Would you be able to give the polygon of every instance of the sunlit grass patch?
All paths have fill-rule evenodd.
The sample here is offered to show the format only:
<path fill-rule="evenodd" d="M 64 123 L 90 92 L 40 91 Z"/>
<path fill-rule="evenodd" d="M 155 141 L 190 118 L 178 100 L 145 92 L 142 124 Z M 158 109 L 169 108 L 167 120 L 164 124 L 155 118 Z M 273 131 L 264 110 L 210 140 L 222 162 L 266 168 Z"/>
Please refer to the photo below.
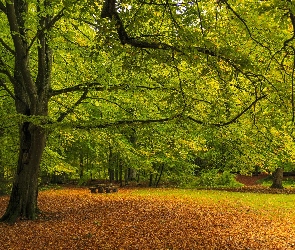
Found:
<path fill-rule="evenodd" d="M 228 204 L 239 207 L 249 207 L 262 210 L 267 212 L 270 211 L 287 210 L 294 211 L 294 217 L 295 215 L 295 194 L 274 194 L 254 193 L 248 192 L 244 193 L 226 191 L 212 190 L 181 189 L 137 189 L 132 192 L 131 195 L 139 196 L 144 197 L 156 197 L 165 199 L 169 200 L 170 199 L 191 200 L 193 202 L 211 204 Z"/>

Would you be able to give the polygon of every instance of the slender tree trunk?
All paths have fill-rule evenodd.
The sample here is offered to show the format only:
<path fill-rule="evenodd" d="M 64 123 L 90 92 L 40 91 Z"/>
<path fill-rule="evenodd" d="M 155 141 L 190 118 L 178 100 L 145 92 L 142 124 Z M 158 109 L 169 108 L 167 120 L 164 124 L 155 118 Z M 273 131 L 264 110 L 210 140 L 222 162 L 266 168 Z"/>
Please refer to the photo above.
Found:
<path fill-rule="evenodd" d="M 5 180 L 5 172 L 4 167 L 0 162 L 0 180 Z"/>
<path fill-rule="evenodd" d="M 149 180 L 149 187 L 152 187 L 153 183 L 153 175 L 154 174 L 150 173 Z"/>
<path fill-rule="evenodd" d="M 140 184 L 140 172 L 137 172 L 137 181 L 136 179 L 137 184 Z"/>
<path fill-rule="evenodd" d="M 160 167 L 160 173 L 156 183 L 156 187 L 158 187 L 159 183 L 163 173 L 164 168 L 164 164 L 161 164 Z"/>
<path fill-rule="evenodd" d="M 79 175 L 80 179 L 82 179 L 84 175 L 84 157 L 83 153 L 80 153 L 79 160 L 79 168 L 80 166 Z"/>
<path fill-rule="evenodd" d="M 115 172 L 113 168 L 108 168 L 109 177 L 109 181 L 111 184 L 114 180 Z"/>
<path fill-rule="evenodd" d="M 123 167 L 121 161 L 119 161 L 119 179 L 120 185 L 122 188 L 123 184 Z"/>
<path fill-rule="evenodd" d="M 119 170 L 118 166 L 115 167 L 115 171 L 114 176 L 116 177 L 114 177 L 117 183 L 119 182 Z"/>
<path fill-rule="evenodd" d="M 44 129 L 29 122 L 25 122 L 20 127 L 20 145 L 18 163 L 16 176 L 13 185 L 9 203 L 5 213 L 1 219 L 3 221 L 10 223 L 14 223 L 17 218 L 30 219 L 30 220 L 35 219 L 38 213 L 37 201 L 38 191 L 38 182 L 39 168 L 43 151 L 45 146 L 46 136 Z"/>
<path fill-rule="evenodd" d="M 125 186 L 128 185 L 129 185 L 129 168 L 126 168 L 124 172 L 124 176 Z"/>

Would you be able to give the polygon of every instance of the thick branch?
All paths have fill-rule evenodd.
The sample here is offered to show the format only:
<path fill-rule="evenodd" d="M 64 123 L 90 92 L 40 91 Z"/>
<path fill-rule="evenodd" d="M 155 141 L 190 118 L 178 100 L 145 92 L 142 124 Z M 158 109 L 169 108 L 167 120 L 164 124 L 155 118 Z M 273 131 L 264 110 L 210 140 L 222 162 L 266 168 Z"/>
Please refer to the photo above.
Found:
<path fill-rule="evenodd" d="M 262 47 L 266 49 L 271 53 L 270 49 L 255 38 L 253 36 L 245 20 L 234 10 L 228 2 L 229 1 L 224 0 L 224 1 L 221 2 L 224 3 L 229 10 L 241 21 L 245 27 L 251 39 L 255 42 Z"/>
<path fill-rule="evenodd" d="M 3 13 L 7 14 L 5 5 L 1 2 L 0 3 L 0 9 Z"/>
<path fill-rule="evenodd" d="M 188 116 L 188 120 L 189 119 L 199 124 L 204 125 L 209 125 L 219 127 L 226 126 L 235 122 L 236 121 L 244 114 L 254 105 L 260 100 L 266 97 L 268 95 L 263 95 L 254 100 L 250 105 L 241 112 L 238 114 L 233 118 L 227 122 L 221 123 L 207 123 L 203 121 L 196 119 L 190 116 Z"/>
<path fill-rule="evenodd" d="M 166 6 L 164 7 L 168 6 L 172 6 L 176 7 L 181 5 L 183 3 L 168 3 L 167 1 L 164 3 L 156 3 L 153 1 L 148 2 L 144 1 L 140 1 L 141 4 L 151 5 L 160 6 Z"/>
<path fill-rule="evenodd" d="M 38 40 L 39 44 L 38 49 L 38 72 L 36 80 L 36 85 L 38 89 L 38 92 L 43 94 L 47 95 L 50 85 L 50 79 L 52 67 L 52 58 L 51 47 L 50 49 L 48 38 L 49 40 L 49 34 L 45 34 L 44 32 L 39 33 L 38 31 Z M 47 16 L 39 16 L 39 27 L 40 27 L 42 31 L 52 20 L 50 15 L 45 15 Z M 44 1 L 44 7 L 47 8 L 51 7 L 50 1 Z M 37 8 L 37 12 L 41 12 L 40 3 Z"/>
<path fill-rule="evenodd" d="M 3 89 L 9 94 L 9 96 L 15 100 L 16 98 L 12 91 L 9 89 L 5 83 L 5 82 L 1 77 L 0 80 L 0 86 L 4 88 Z"/>
<path fill-rule="evenodd" d="M 295 18 L 294 14 L 290 11 L 289 15 L 291 22 L 293 30 L 293 34 L 292 37 L 291 37 L 285 41 L 284 42 L 284 47 L 286 47 L 290 41 L 291 42 L 295 37 Z"/>
<path fill-rule="evenodd" d="M 50 94 L 50 98 L 51 97 L 72 92 L 80 92 L 91 89 L 91 90 L 98 91 L 110 91 L 125 90 L 129 88 L 130 88 L 130 86 L 125 84 L 119 85 L 110 86 L 108 87 L 104 86 L 97 82 L 91 82 L 93 83 L 80 84 L 70 87 L 62 89 L 56 90 L 51 90 Z M 135 89 L 139 89 L 154 90 L 166 90 L 177 91 L 177 89 L 173 88 L 168 88 L 157 86 L 152 87 L 148 86 L 139 85 L 131 88 Z"/>
<path fill-rule="evenodd" d="M 11 48 L 10 47 L 8 44 L 6 44 L 4 40 L 0 37 L 0 42 L 7 51 L 8 51 L 13 55 L 15 55 L 15 51 Z"/>
<path fill-rule="evenodd" d="M 121 19 L 115 7 L 116 3 L 116 0 L 104 0 L 104 7 L 101 14 L 101 17 L 104 18 L 114 19 L 116 22 L 116 27 L 118 35 L 120 40 L 123 45 L 128 44 L 134 47 L 141 48 L 169 50 L 180 52 L 181 54 L 185 54 L 183 50 L 172 45 L 166 43 L 158 42 L 154 42 L 143 40 L 138 38 L 130 37 L 129 36 Z M 223 56 L 217 52 L 213 51 L 208 48 L 198 47 L 191 47 L 191 49 L 195 50 L 200 53 L 211 56 L 216 57 L 228 63 L 236 69 L 238 69 L 239 66 L 232 60 Z M 240 73 L 242 71 L 239 69 Z"/>
<path fill-rule="evenodd" d="M 294 123 L 295 119 L 295 112 L 294 95 L 294 83 L 295 67 L 295 48 L 292 46 L 294 56 L 293 54 L 293 63 L 292 70 L 291 87 L 291 97 L 292 113 L 292 123 Z"/>
<path fill-rule="evenodd" d="M 0 59 L 0 72 L 4 74 L 8 77 L 12 84 L 15 84 L 15 80 L 11 73 L 9 72 L 8 67 L 5 63 L 1 57 Z"/>
<path fill-rule="evenodd" d="M 58 13 L 58 14 L 51 19 L 50 22 L 49 22 L 40 30 L 38 30 L 37 34 L 34 36 L 29 46 L 28 45 L 28 50 L 30 50 L 30 49 L 33 45 L 37 38 L 46 31 L 51 29 L 57 21 L 58 21 L 63 17 L 64 13 L 63 13 L 65 9 L 65 7 L 63 7 Z"/>
<path fill-rule="evenodd" d="M 180 117 L 180 115 L 178 114 L 176 115 L 171 117 L 156 119 L 138 120 L 125 120 L 113 122 L 102 124 L 76 125 L 77 126 L 73 126 L 78 129 L 97 129 L 113 127 L 127 125 L 138 125 L 145 124 L 158 123 L 162 123 L 170 121 Z"/>
<path fill-rule="evenodd" d="M 78 100 L 69 108 L 64 112 L 63 111 L 57 120 L 57 122 L 60 122 L 69 114 L 79 105 L 81 104 L 83 100 L 87 98 L 88 90 L 85 90 L 84 92 Z"/>
<path fill-rule="evenodd" d="M 26 50 L 27 46 L 27 42 L 25 39 L 25 34 L 26 30 L 24 25 L 25 21 L 24 20 L 27 9 L 27 2 L 21 2 L 15 1 L 15 3 L 11 3 L 7 1 L 7 15 L 11 33 L 15 49 L 15 64 L 16 62 L 15 71 L 15 77 L 18 83 L 22 85 L 23 88 L 26 92 L 30 100 L 32 107 L 36 107 L 35 104 L 37 93 L 28 65 L 29 58 Z M 15 86 L 15 82 L 11 82 L 14 84 Z"/>
<path fill-rule="evenodd" d="M 116 9 L 116 0 L 105 0 L 103 6 L 102 12 L 101 13 L 101 17 L 104 18 L 114 19 L 116 22 L 116 26 L 118 35 L 120 40 L 123 45 L 127 44 L 131 45 L 135 47 L 142 48 L 160 49 L 167 50 L 171 50 L 171 49 L 176 51 L 181 52 L 180 50 L 172 46 L 165 43 L 163 43 L 153 42 L 140 40 L 136 38 L 129 37 L 129 36 L 126 31 L 125 27 Z"/>
<path fill-rule="evenodd" d="M 124 89 L 128 88 L 128 85 L 122 85 L 107 87 L 104 86 L 99 83 L 95 82 L 92 83 L 80 84 L 70 87 L 62 89 L 56 90 L 52 90 L 50 94 L 50 98 L 51 97 L 58 95 L 72 92 L 83 91 L 91 89 L 97 91 L 106 91 L 104 90 L 112 91 L 117 90 Z"/>
<path fill-rule="evenodd" d="M 106 102 L 111 103 L 115 105 L 121 109 L 125 111 L 125 112 L 130 114 L 133 115 L 133 114 L 134 113 L 129 110 L 125 108 L 121 105 L 118 103 L 114 101 L 109 100 L 104 98 L 89 98 L 87 99 L 102 100 Z"/>

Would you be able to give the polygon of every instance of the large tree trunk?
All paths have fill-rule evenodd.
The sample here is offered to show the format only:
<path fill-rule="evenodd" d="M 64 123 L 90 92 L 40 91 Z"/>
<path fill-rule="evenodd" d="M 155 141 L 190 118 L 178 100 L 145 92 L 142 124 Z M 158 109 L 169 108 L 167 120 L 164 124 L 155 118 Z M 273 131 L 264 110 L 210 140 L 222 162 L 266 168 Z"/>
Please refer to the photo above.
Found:
<path fill-rule="evenodd" d="M 283 182 L 283 168 L 277 168 L 273 174 L 273 182 L 271 186 L 271 188 L 283 189 L 282 180 Z"/>
<path fill-rule="evenodd" d="M 10 223 L 14 223 L 17 218 L 30 219 L 35 219 L 38 213 L 37 201 L 38 191 L 38 182 L 39 168 L 43 151 L 45 146 L 46 136 L 44 129 L 29 122 L 24 122 L 20 128 L 20 147 L 18 163 L 16 176 L 14 181 L 9 203 L 5 213 L 1 219 L 3 221 Z"/>
<path fill-rule="evenodd" d="M 38 15 L 36 26 L 36 37 L 31 40 L 27 34 L 28 28 L 26 25 L 26 21 L 29 15 L 29 3 L 25 0 L 20 0 L 16 1 L 6 1 L 5 8 L 5 12 L 8 21 L 12 39 L 14 46 L 14 58 L 15 62 L 14 69 L 14 75 L 7 73 L 8 77 L 13 85 L 14 93 L 10 95 L 14 98 L 17 113 L 28 120 L 21 123 L 19 129 L 20 144 L 17 170 L 12 189 L 9 203 L 5 213 L 0 220 L 11 223 L 15 222 L 17 218 L 32 219 L 36 218 L 38 210 L 37 205 L 39 169 L 42 155 L 45 145 L 46 138 L 45 129 L 40 126 L 33 124 L 29 119 L 35 119 L 42 123 L 46 123 L 48 115 L 48 104 L 50 96 L 49 92 L 51 88 L 50 84 L 50 80 L 52 64 L 52 57 L 51 50 L 49 46 L 49 31 L 56 21 L 60 19 L 63 15 L 59 15 L 53 23 L 49 15 Z M 36 11 L 41 13 L 48 8 L 50 8 L 50 1 L 39 1 L 36 7 Z M 31 57 L 34 57 L 34 62 L 37 62 L 37 68 L 34 66 L 31 73 L 31 66 L 36 64 L 30 64 Z M 34 39 L 37 46 L 37 57 L 33 44 Z M 39 120 L 42 116 L 44 120 Z"/>

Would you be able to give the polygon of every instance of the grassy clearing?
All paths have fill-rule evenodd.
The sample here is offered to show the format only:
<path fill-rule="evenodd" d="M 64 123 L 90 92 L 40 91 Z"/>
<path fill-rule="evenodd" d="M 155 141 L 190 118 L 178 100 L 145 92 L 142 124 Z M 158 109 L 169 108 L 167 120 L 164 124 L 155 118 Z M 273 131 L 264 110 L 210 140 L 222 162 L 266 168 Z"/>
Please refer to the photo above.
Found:
<path fill-rule="evenodd" d="M 203 204 L 210 205 L 223 204 L 229 204 L 235 207 L 246 207 L 258 210 L 264 213 L 271 213 L 281 211 L 282 214 L 287 213 L 289 216 L 291 212 L 295 218 L 295 194 L 278 194 L 244 193 L 223 191 L 211 190 L 178 189 L 139 189 L 132 192 L 134 196 L 151 197 L 161 197 L 167 199 L 172 199 L 189 200 Z"/>

